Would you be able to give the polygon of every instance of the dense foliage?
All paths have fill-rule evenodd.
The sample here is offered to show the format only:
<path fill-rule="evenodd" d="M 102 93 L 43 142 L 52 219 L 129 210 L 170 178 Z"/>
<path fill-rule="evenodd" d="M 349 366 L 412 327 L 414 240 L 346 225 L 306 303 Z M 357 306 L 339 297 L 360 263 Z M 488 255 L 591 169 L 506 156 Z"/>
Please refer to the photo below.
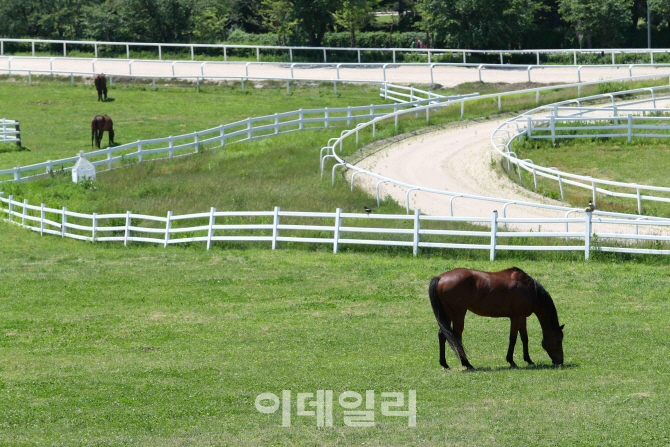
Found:
<path fill-rule="evenodd" d="M 647 42 L 646 1 L 639 0 L 323 0 L 4 0 L 0 4 L 0 37 L 27 37 L 57 39 L 83 39 L 121 41 L 232 43 L 247 43 L 376 47 L 407 46 L 420 36 L 431 47 L 488 49 L 606 47 L 645 47 Z M 651 0 L 652 41 L 655 47 L 670 47 L 670 0 Z"/>

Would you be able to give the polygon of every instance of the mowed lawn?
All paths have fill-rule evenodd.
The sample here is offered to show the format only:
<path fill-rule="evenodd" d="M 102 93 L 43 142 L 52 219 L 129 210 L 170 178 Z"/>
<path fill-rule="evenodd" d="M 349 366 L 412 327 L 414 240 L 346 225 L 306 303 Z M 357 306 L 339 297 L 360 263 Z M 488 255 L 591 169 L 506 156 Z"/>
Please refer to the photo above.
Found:
<path fill-rule="evenodd" d="M 409 253 L 332 253 L 328 246 L 315 250 L 259 247 L 245 250 L 106 245 L 44 237 L 4 223 L 0 227 L 0 443 L 4 445 L 454 445 L 462 446 L 527 445 L 667 445 L 670 439 L 667 411 L 670 406 L 670 322 L 670 280 L 666 258 L 621 258 L 596 254 L 590 263 L 571 256 L 536 255 L 532 262 L 508 253 L 492 264 L 484 254 L 456 255 L 425 252 L 415 259 Z M 540 346 L 541 332 L 535 316 L 529 319 L 530 352 L 538 367 L 509 370 L 505 359 L 509 321 L 468 316 L 463 340 L 477 371 L 464 372 L 450 351 L 447 358 L 453 369 L 445 372 L 438 364 L 437 326 L 427 299 L 427 284 L 433 275 L 458 266 L 497 271 L 515 265 L 542 281 L 554 298 L 561 323 L 565 323 L 565 367 L 555 369 Z M 345 427 L 337 396 L 346 390 L 364 394 L 366 390 L 407 392 L 417 390 L 417 427 L 407 427 L 407 418 L 382 416 L 378 399 L 374 428 Z M 296 393 L 334 390 L 333 427 L 317 428 L 315 417 L 296 416 Z M 292 390 L 292 427 L 281 427 L 281 413 L 261 414 L 253 406 L 258 393 L 271 392 L 281 396 L 282 390 Z M 519 341 L 515 358 L 523 365 Z"/>

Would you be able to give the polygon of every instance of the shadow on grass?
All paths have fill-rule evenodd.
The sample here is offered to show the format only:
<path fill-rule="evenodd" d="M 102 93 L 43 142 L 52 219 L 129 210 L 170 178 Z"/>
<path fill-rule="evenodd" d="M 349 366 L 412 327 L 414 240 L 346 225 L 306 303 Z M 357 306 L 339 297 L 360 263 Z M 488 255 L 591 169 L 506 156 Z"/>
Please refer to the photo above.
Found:
<path fill-rule="evenodd" d="M 578 368 L 580 364 L 572 363 L 568 363 L 561 365 L 557 366 L 550 364 L 541 364 L 521 366 L 517 368 L 510 368 L 509 366 L 489 367 L 485 367 L 477 368 L 470 370 L 466 369 L 462 372 L 470 373 L 491 372 L 495 372 L 508 371 L 516 369 L 521 370 L 548 370 L 569 369 Z"/>

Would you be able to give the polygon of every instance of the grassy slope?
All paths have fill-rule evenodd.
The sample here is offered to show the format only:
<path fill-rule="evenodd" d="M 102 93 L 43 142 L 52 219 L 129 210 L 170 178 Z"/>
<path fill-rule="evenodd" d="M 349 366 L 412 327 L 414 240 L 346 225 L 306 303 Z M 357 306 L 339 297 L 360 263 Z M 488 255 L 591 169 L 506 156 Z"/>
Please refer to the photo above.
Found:
<path fill-rule="evenodd" d="M 69 84 L 69 80 L 35 82 L 30 87 L 22 77 L 18 82 L 0 82 L 0 100 L 3 116 L 21 121 L 22 145 L 29 151 L 0 153 L 0 167 L 10 167 L 73 156 L 80 150 L 91 151 L 90 121 L 96 114 L 108 114 L 114 121 L 117 145 L 142 139 L 159 138 L 202 130 L 254 116 L 260 116 L 303 108 L 341 107 L 384 103 L 375 87 L 340 86 L 336 96 L 331 87 L 315 88 L 292 87 L 291 94 L 286 94 L 285 85 L 274 88 L 253 89 L 248 83 L 245 93 L 241 91 L 239 84 L 219 87 L 203 87 L 199 93 L 192 87 L 159 87 L 158 91 L 153 91 L 150 86 L 117 84 L 109 88 L 109 97 L 115 100 L 103 103 L 97 101 L 97 94 L 93 85 Z M 103 145 L 108 142 L 105 134 Z"/>
<path fill-rule="evenodd" d="M 587 264 L 572 257 L 540 256 L 533 261 L 487 261 L 485 256 L 443 258 L 425 254 L 415 259 L 406 255 L 312 252 L 283 249 L 213 250 L 95 245 L 40 236 L 0 223 L 0 261 L 3 283 L 0 295 L 0 438 L 2 445 L 89 445 L 93 444 L 194 445 L 510 445 L 667 445 L 670 436 L 667 421 L 670 352 L 667 261 L 601 256 Z M 509 321 L 468 316 L 464 338 L 477 372 L 468 374 L 457 367 L 445 373 L 438 365 L 436 325 L 425 294 L 430 276 L 456 266 L 495 270 L 518 265 L 542 281 L 554 297 L 565 332 L 566 368 L 553 369 L 540 345 L 540 328 L 534 316 L 529 319 L 530 352 L 539 367 L 508 371 L 505 359 Z M 316 429 L 314 418 L 294 416 L 292 428 L 280 428 L 280 414 L 262 415 L 254 409 L 254 398 L 261 392 L 281 393 L 285 388 L 297 393 L 331 388 L 337 394 L 347 390 L 405 391 L 417 389 L 418 427 L 411 430 L 402 418 L 381 417 L 377 403 L 377 426 L 372 429 L 343 427 L 341 409 L 335 404 L 334 428 Z M 449 351 L 448 363 L 458 365 Z M 515 356 L 521 362 L 520 342 Z"/>

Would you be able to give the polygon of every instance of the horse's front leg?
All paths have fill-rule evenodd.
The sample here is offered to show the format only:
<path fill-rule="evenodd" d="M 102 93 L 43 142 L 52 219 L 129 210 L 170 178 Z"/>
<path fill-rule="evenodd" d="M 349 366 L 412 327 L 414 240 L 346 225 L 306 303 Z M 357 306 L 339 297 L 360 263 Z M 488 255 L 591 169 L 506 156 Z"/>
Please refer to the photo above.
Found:
<path fill-rule="evenodd" d="M 511 320 L 510 332 L 509 341 L 509 346 L 506 358 L 507 362 L 510 364 L 510 368 L 518 368 L 514 361 L 513 356 L 518 333 L 521 325 L 521 323 L 518 318 L 513 317 Z"/>
<path fill-rule="evenodd" d="M 528 345 L 528 337 L 526 325 L 526 318 L 523 318 L 521 326 L 519 330 L 523 347 L 523 356 L 524 360 L 530 365 L 534 365 L 534 362 L 530 359 Z"/>

